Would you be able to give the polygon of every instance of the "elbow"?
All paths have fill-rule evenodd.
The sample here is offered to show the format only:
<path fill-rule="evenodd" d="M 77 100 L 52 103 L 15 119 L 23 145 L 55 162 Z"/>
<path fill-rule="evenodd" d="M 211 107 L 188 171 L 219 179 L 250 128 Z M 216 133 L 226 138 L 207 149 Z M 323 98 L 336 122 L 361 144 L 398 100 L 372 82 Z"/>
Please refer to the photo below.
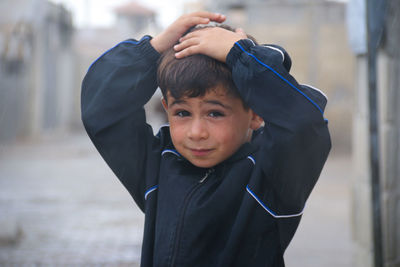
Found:
<path fill-rule="evenodd" d="M 97 131 L 98 131 L 99 125 L 99 117 L 95 114 L 94 110 L 89 107 L 90 106 L 86 104 L 85 106 L 82 101 L 81 108 L 81 120 L 84 127 L 89 136 L 94 136 Z"/>
<path fill-rule="evenodd" d="M 291 133 L 285 141 L 285 145 L 287 149 L 291 150 L 295 148 L 302 150 L 306 153 L 310 153 L 318 156 L 316 157 L 326 158 L 328 155 L 332 145 L 329 131 L 327 123 L 321 117 L 318 121 L 314 120 L 305 120 L 297 124 L 291 129 Z"/>
<path fill-rule="evenodd" d="M 90 119 L 90 117 L 87 112 L 85 112 L 81 111 L 81 120 L 84 127 L 89 136 L 91 136 L 93 132 L 94 127 L 93 122 L 94 121 Z"/>

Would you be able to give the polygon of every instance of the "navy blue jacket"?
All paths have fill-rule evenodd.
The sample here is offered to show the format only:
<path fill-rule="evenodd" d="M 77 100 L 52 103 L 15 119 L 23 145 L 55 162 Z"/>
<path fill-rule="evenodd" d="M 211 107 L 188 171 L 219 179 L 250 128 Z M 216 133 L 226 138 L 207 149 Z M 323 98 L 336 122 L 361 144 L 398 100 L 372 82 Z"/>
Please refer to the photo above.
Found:
<path fill-rule="evenodd" d="M 227 160 L 209 169 L 196 168 L 175 150 L 170 138 L 168 126 L 162 127 L 156 136 L 146 121 L 143 106 L 151 97 L 157 88 L 156 72 L 159 55 L 150 44 L 151 37 L 146 36 L 139 41 L 129 40 L 120 43 L 105 53 L 91 65 L 82 85 L 82 118 L 89 136 L 102 156 L 145 214 L 145 225 L 142 251 L 141 266 L 254 266 L 284 266 L 283 255 L 298 226 L 306 201 L 319 176 L 331 146 L 327 123 L 323 116 L 326 98 L 320 91 L 312 87 L 298 84 L 289 73 L 291 62 L 287 52 L 277 46 L 259 46 L 246 39 L 236 42 L 227 57 L 227 65 L 232 71 L 234 82 L 244 100 L 265 122 L 265 127 L 255 132 L 251 142 L 245 144 Z"/>

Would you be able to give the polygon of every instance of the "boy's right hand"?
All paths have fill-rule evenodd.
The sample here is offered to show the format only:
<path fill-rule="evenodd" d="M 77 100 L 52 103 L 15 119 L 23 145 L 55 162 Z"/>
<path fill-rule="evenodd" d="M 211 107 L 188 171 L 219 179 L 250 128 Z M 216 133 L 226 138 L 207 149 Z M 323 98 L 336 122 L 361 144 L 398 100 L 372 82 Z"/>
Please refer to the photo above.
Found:
<path fill-rule="evenodd" d="M 201 24 L 207 24 L 212 21 L 219 23 L 225 22 L 226 16 L 217 13 L 213 13 L 204 11 L 200 11 L 192 13 L 183 15 L 180 17 L 162 32 L 158 35 L 153 38 L 150 42 L 154 49 L 161 53 L 162 53 L 170 48 L 175 45 L 182 36 L 187 31 L 192 27 Z"/>

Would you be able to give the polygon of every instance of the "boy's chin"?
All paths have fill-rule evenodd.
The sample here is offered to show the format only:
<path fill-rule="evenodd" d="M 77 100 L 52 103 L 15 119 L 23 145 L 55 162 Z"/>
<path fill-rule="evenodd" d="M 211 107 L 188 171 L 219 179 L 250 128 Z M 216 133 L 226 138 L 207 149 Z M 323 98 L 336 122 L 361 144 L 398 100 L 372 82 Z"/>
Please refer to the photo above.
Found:
<path fill-rule="evenodd" d="M 212 168 L 216 166 L 217 165 L 223 161 L 202 160 L 196 159 L 190 159 L 189 162 L 190 162 L 195 166 L 201 168 Z"/>

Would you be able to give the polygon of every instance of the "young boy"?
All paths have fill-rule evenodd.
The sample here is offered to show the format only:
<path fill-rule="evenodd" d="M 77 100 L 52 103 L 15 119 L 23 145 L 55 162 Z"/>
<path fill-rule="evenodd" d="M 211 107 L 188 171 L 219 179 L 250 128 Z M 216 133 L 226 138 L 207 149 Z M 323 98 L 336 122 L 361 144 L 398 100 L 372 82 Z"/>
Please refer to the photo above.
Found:
<path fill-rule="evenodd" d="M 211 22 L 223 23 L 224 15 L 206 12 L 197 12 L 181 17 L 159 35 L 153 38 L 146 36 L 139 41 L 132 40 L 124 41 L 108 51 L 92 64 L 83 82 L 82 91 L 82 118 L 88 134 L 102 156 L 145 214 L 145 222 L 141 266 L 284 266 L 283 255 L 298 226 L 306 200 L 317 180 L 330 149 L 330 136 L 322 114 L 327 100 L 321 92 L 308 86 L 298 84 L 289 74 L 291 62 L 287 53 L 280 47 L 256 45 L 242 30 L 231 31 L 218 27 L 210 27 L 185 33 L 194 26 Z M 143 106 L 150 98 L 159 85 L 165 97 L 162 101 L 168 116 L 169 126 L 162 127 L 155 137 L 146 122 Z"/>

